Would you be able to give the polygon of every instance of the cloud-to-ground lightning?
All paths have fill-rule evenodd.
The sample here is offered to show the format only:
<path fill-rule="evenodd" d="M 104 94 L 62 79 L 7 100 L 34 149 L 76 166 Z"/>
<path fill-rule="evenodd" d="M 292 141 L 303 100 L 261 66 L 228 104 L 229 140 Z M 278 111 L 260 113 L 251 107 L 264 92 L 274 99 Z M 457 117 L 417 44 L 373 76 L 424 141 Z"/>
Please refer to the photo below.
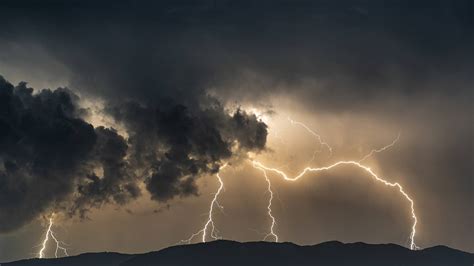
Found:
<path fill-rule="evenodd" d="M 263 169 L 261 169 L 267 183 L 267 189 L 270 196 L 268 201 L 267 210 L 268 216 L 270 217 L 271 221 L 270 229 L 263 239 L 265 242 L 269 237 L 273 237 L 275 242 L 278 242 L 278 235 L 274 232 L 274 228 L 276 223 L 276 220 L 272 213 L 272 203 L 274 195 L 271 187 L 271 183 L 269 178 L 267 175 L 266 171 Z"/>
<path fill-rule="evenodd" d="M 266 169 L 258 168 L 262 171 L 264 176 L 267 183 L 267 191 L 270 196 L 268 200 L 267 210 L 267 214 L 271 221 L 270 229 L 263 239 L 265 242 L 268 238 L 273 237 L 274 241 L 277 242 L 279 238 L 274 229 L 276 224 L 276 220 L 272 213 L 272 203 L 274 194 L 272 190 L 271 182 L 265 170 Z M 291 124 L 300 126 L 304 128 L 308 132 L 315 137 L 320 147 L 325 146 L 329 152 L 329 156 L 333 155 L 332 154 L 332 148 L 327 142 L 323 141 L 321 136 L 314 131 L 305 124 L 301 122 L 293 120 L 288 116 L 288 120 Z M 311 160 L 308 161 L 308 164 L 312 162 L 315 158 L 317 153 L 322 151 L 316 148 L 313 153 Z"/>
<path fill-rule="evenodd" d="M 45 251 L 50 238 L 51 237 L 56 244 L 55 255 L 56 258 L 58 258 L 58 251 L 61 250 L 64 254 L 65 256 L 69 256 L 66 248 L 62 246 L 64 243 L 56 238 L 52 229 L 52 228 L 54 224 L 54 214 L 55 216 L 54 212 L 50 217 L 48 227 L 45 233 L 45 235 L 42 244 L 42 248 L 39 250 L 38 255 L 39 258 L 45 258 Z"/>
<path fill-rule="evenodd" d="M 389 144 L 381 148 L 372 150 L 358 161 L 340 161 L 328 166 L 316 168 L 307 167 L 299 174 L 293 177 L 289 177 L 286 173 L 278 169 L 268 167 L 257 161 L 252 161 L 253 167 L 262 171 L 268 185 L 267 189 L 269 194 L 270 194 L 269 203 L 267 207 L 267 213 L 271 220 L 272 221 L 269 232 L 264 239 L 265 240 L 270 236 L 274 236 L 276 243 L 278 240 L 278 236 L 274 231 L 274 227 L 276 222 L 271 209 L 273 197 L 273 193 L 270 180 L 267 174 L 267 170 L 274 172 L 282 176 L 287 181 L 296 181 L 308 172 L 316 172 L 328 170 L 341 165 L 351 165 L 359 167 L 371 175 L 376 180 L 383 183 L 385 185 L 393 187 L 397 187 L 399 191 L 410 204 L 411 211 L 413 222 L 410 237 L 410 249 L 417 249 L 418 247 L 415 243 L 416 226 L 418 221 L 414 208 L 414 201 L 407 194 L 399 183 L 391 183 L 381 178 L 372 171 L 370 167 L 361 164 L 361 162 L 372 156 L 374 153 L 378 153 L 390 148 L 396 144 L 400 137 L 400 133 L 398 133 L 397 137 Z M 288 120 L 293 124 L 299 125 L 315 137 L 321 146 L 326 146 L 332 156 L 332 147 L 322 140 L 321 136 L 304 124 L 305 123 L 295 121 L 288 117 Z M 310 162 L 314 160 L 316 151 L 315 151 Z"/>
<path fill-rule="evenodd" d="M 331 165 L 317 168 L 307 167 L 297 175 L 292 177 L 288 176 L 285 172 L 275 168 L 268 167 L 257 161 L 253 161 L 253 166 L 264 171 L 270 171 L 275 173 L 281 176 L 284 180 L 292 182 L 297 181 L 307 173 L 310 172 L 318 172 L 330 170 L 339 166 L 345 165 L 349 165 L 357 167 L 363 170 L 367 173 L 377 181 L 387 186 L 398 188 L 399 191 L 402 195 L 409 203 L 410 205 L 413 222 L 411 229 L 410 240 L 410 249 L 414 250 L 418 248 L 415 243 L 416 227 L 418 220 L 415 212 L 413 199 L 407 194 L 402 186 L 397 182 L 393 183 L 386 180 L 380 177 L 372 171 L 370 167 L 363 165 L 356 161 L 339 161 Z"/>
<path fill-rule="evenodd" d="M 201 242 L 206 242 L 209 228 L 210 230 L 209 235 L 212 239 L 216 240 L 222 238 L 218 235 L 218 231 L 216 227 L 213 219 L 214 207 L 216 206 L 222 210 L 223 206 L 219 204 L 218 199 L 220 194 L 224 188 L 224 183 L 220 175 L 220 171 L 224 169 L 228 165 L 225 164 L 219 168 L 219 172 L 216 175 L 217 179 L 219 183 L 219 186 L 217 190 L 214 194 L 214 196 L 210 204 L 208 212 L 208 218 L 202 229 L 197 232 L 193 234 L 187 239 L 179 241 L 181 242 L 179 243 L 190 244 L 193 239 L 200 235 L 201 235 Z"/>

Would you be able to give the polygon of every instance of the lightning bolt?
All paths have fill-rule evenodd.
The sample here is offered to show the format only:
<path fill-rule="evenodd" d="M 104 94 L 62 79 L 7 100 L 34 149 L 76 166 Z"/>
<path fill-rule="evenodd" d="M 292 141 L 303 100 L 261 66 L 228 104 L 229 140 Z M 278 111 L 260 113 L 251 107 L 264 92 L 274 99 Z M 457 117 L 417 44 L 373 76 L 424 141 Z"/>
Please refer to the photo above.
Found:
<path fill-rule="evenodd" d="M 297 175 L 292 177 L 289 176 L 284 172 L 278 169 L 268 167 L 259 162 L 254 160 L 252 163 L 254 167 L 263 171 L 270 171 L 275 173 L 281 176 L 286 181 L 294 182 L 298 180 L 304 176 L 308 172 L 318 172 L 330 170 L 339 166 L 346 165 L 354 166 L 359 168 L 363 170 L 367 173 L 377 181 L 387 186 L 398 188 L 398 190 L 402 195 L 409 203 L 410 205 L 413 222 L 411 229 L 410 240 L 410 249 L 414 250 L 418 248 L 415 243 L 416 227 L 418 220 L 415 212 L 413 199 L 405 192 L 403 187 L 397 182 L 393 183 L 386 180 L 380 177 L 372 171 L 370 167 L 363 165 L 356 161 L 339 161 L 331 165 L 317 168 L 307 167 Z"/>
<path fill-rule="evenodd" d="M 219 204 L 218 199 L 220 194 L 224 188 L 224 184 L 220 175 L 220 171 L 224 169 L 227 165 L 227 163 L 220 167 L 219 171 L 216 175 L 217 179 L 219 183 L 219 186 L 217 190 L 214 194 L 214 196 L 210 204 L 208 212 L 208 218 L 202 229 L 191 235 L 188 239 L 182 240 L 178 243 L 183 244 L 190 244 L 195 237 L 201 235 L 201 242 L 206 242 L 209 229 L 210 229 L 209 235 L 211 239 L 217 240 L 222 238 L 218 234 L 218 230 L 215 225 L 213 218 L 214 208 L 215 206 L 222 210 L 223 210 L 223 206 Z"/>
<path fill-rule="evenodd" d="M 263 173 L 266 181 L 267 183 L 267 189 L 270 196 L 268 202 L 267 209 L 267 213 L 271 220 L 270 230 L 268 234 L 266 234 L 262 241 L 266 241 L 269 237 L 273 237 L 275 242 L 278 242 L 278 235 L 274 232 L 274 228 L 276 224 L 276 220 L 272 213 L 272 209 L 273 193 L 270 180 L 267 175 L 265 169 L 259 168 Z"/>
<path fill-rule="evenodd" d="M 265 242 L 269 237 L 273 237 L 275 242 L 278 242 L 278 236 L 275 232 L 274 228 L 276 224 L 276 220 L 272 213 L 272 203 L 274 194 L 273 193 L 270 180 L 265 169 L 261 168 L 257 168 L 262 171 L 264 176 L 267 183 L 267 191 L 270 196 L 268 200 L 267 210 L 267 214 L 271 221 L 270 229 L 263 239 Z M 298 121 L 293 120 L 288 116 L 288 121 L 293 125 L 297 125 L 303 128 L 312 135 L 314 136 L 320 147 L 325 146 L 329 152 L 329 156 L 333 155 L 332 154 L 332 147 L 326 142 L 322 140 L 322 137 L 313 130 L 303 123 Z M 308 164 L 312 162 L 315 158 L 317 153 L 322 151 L 315 147 L 311 160 L 308 161 Z M 284 141 L 280 136 L 282 142 Z M 256 169 L 255 165 L 252 165 L 255 167 Z"/>
<path fill-rule="evenodd" d="M 66 248 L 62 246 L 63 242 L 58 240 L 54 234 L 52 228 L 54 224 L 54 213 L 50 216 L 49 220 L 49 224 L 47 230 L 46 230 L 44 239 L 42 243 L 42 247 L 38 253 L 38 257 L 40 258 L 44 258 L 45 256 L 44 252 L 47 246 L 48 240 L 49 242 L 50 237 L 55 241 L 56 245 L 55 253 L 55 257 L 58 258 L 58 251 L 61 250 L 64 254 L 65 256 L 69 256 Z"/>
<path fill-rule="evenodd" d="M 285 173 L 279 169 L 267 167 L 257 161 L 252 161 L 253 167 L 262 171 L 268 185 L 267 189 L 270 196 L 267 208 L 267 213 L 272 221 L 269 232 L 264 239 L 265 240 L 272 235 L 277 243 L 278 241 L 278 236 L 274 231 L 274 227 L 276 222 L 271 209 L 273 197 L 273 192 L 271 188 L 271 183 L 266 171 L 272 171 L 282 176 L 287 181 L 296 181 L 308 172 L 318 172 L 327 170 L 331 170 L 331 169 L 341 165 L 352 165 L 362 169 L 369 174 L 377 181 L 381 182 L 387 186 L 396 187 L 406 200 L 409 202 L 413 221 L 410 237 L 410 249 L 418 249 L 418 247 L 415 243 L 416 227 L 418 220 L 415 213 L 414 206 L 414 202 L 404 190 L 402 186 L 398 183 L 391 183 L 381 178 L 377 175 L 368 167 L 360 163 L 371 156 L 375 153 L 379 153 L 394 146 L 399 139 L 401 133 L 398 133 L 397 137 L 389 144 L 381 148 L 372 150 L 358 161 L 339 161 L 330 166 L 315 168 L 307 167 L 299 174 L 293 177 L 290 177 Z M 332 154 L 332 150 L 331 146 L 322 140 L 321 136 L 301 122 L 295 121 L 288 117 L 288 120 L 293 124 L 299 125 L 315 137 L 321 146 L 326 146 L 331 156 Z M 316 152 L 316 149 L 310 162 L 314 160 Z"/>

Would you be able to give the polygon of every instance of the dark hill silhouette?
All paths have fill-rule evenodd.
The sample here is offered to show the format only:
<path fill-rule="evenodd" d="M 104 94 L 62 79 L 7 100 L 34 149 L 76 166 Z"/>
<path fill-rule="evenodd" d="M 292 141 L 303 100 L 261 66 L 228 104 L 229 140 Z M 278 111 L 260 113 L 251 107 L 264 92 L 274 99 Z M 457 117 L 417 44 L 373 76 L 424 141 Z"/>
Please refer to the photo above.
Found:
<path fill-rule="evenodd" d="M 170 247 L 159 251 L 136 255 L 127 255 L 115 253 L 105 253 L 83 254 L 78 256 L 56 259 L 33 259 L 3 264 L 7 266 L 74 266 L 78 265 L 93 266 L 175 266 L 204 265 L 208 266 L 221 265 L 264 265 L 279 266 L 286 265 L 297 266 L 301 265 L 350 266 L 456 266 L 472 266 L 474 261 L 474 255 L 469 253 L 441 246 L 415 251 L 393 244 L 382 244 L 376 245 L 361 243 L 344 244 L 336 241 L 327 242 L 312 246 L 300 246 L 290 243 L 249 242 L 245 243 L 230 241 L 214 241 L 214 242 L 195 244 L 191 245 Z"/>
<path fill-rule="evenodd" d="M 117 253 L 105 252 L 99 253 L 88 253 L 82 254 L 75 256 L 53 259 L 30 259 L 22 260 L 14 262 L 6 263 L 0 263 L 1 266 L 6 266 L 4 265 L 13 266 L 100 266 L 117 266 L 121 263 L 125 261 L 135 255 L 130 255 Z"/>

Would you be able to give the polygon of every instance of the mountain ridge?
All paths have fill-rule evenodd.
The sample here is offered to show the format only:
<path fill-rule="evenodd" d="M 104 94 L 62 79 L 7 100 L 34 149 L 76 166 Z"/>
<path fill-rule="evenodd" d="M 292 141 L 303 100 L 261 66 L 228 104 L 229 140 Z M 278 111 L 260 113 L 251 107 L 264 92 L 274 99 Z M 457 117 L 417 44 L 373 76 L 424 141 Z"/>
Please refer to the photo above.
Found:
<path fill-rule="evenodd" d="M 192 265 L 271 265 L 275 266 L 286 265 L 332 265 L 336 266 L 349 265 L 361 265 L 368 266 L 374 265 L 438 266 L 472 266 L 474 261 L 474 254 L 458 250 L 441 245 L 414 251 L 392 243 L 382 244 L 369 244 L 361 242 L 349 243 L 344 243 L 337 241 L 330 241 L 312 245 L 299 245 L 289 242 L 274 243 L 261 241 L 249 242 L 240 242 L 228 240 L 217 240 L 212 242 L 173 246 L 162 249 L 141 254 L 124 254 L 113 252 L 86 253 L 75 256 L 53 259 L 29 259 L 0 264 L 4 266 L 77 266 L 81 265 L 96 266 L 140 266 L 163 265 L 169 266 Z"/>

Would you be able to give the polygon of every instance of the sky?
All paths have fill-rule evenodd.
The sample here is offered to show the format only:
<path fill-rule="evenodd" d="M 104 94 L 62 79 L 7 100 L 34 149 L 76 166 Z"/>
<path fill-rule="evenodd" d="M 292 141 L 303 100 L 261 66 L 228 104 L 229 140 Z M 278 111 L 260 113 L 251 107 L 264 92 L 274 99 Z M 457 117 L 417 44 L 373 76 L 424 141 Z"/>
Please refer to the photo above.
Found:
<path fill-rule="evenodd" d="M 221 238 L 242 241 L 260 241 L 269 232 L 271 221 L 267 211 L 270 194 L 263 173 L 252 166 L 252 159 L 295 176 L 306 167 L 324 167 L 342 160 L 359 160 L 374 150 L 396 142 L 393 146 L 364 160 L 363 164 L 388 181 L 400 184 L 413 201 L 418 221 L 415 240 L 419 248 L 441 245 L 474 252 L 473 233 L 473 74 L 474 65 L 473 4 L 469 1 L 261 1 L 102 1 L 8 1 L 1 2 L 0 64 L 0 262 L 37 256 L 50 216 L 54 213 L 54 233 L 67 247 L 70 255 L 94 251 L 141 253 L 173 245 L 199 231 L 206 222 L 210 204 L 219 186 L 218 173 L 224 185 L 213 213 L 214 223 Z M 393 243 L 409 247 L 412 221 L 409 202 L 396 189 L 385 186 L 357 167 L 342 166 L 326 171 L 307 174 L 296 182 L 289 182 L 273 172 L 268 172 L 273 194 L 272 211 L 279 240 L 308 245 L 333 240 L 346 242 Z M 48 243 L 46 257 L 54 256 L 54 245 Z M 320 140 L 304 127 L 299 122 L 320 136 Z"/>

